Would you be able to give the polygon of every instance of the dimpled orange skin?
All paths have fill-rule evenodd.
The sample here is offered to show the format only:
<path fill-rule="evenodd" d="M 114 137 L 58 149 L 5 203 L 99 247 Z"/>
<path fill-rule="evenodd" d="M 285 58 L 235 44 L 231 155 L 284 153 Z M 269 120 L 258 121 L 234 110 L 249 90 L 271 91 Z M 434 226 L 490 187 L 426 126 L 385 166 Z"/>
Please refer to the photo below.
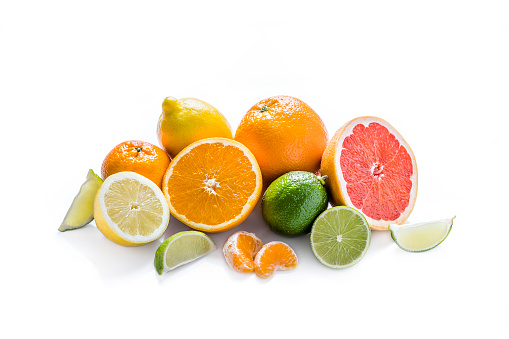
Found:
<path fill-rule="evenodd" d="M 265 188 L 274 180 L 285 173 L 298 170 L 312 172 L 319 170 L 322 155 L 327 145 L 328 135 L 325 125 L 316 112 L 304 102 L 296 98 L 288 96 L 274 96 L 259 102 L 250 109 L 243 118 L 235 134 L 235 139 L 248 147 L 255 157 L 261 170 Z"/>
<path fill-rule="evenodd" d="M 161 188 L 163 178 L 170 163 L 170 159 L 167 153 L 159 147 L 147 142 L 136 140 L 131 140 L 119 144 L 110 151 L 104 160 L 101 169 L 102 178 L 105 179 L 109 176 L 118 172 L 127 171 L 132 171 L 144 176 L 152 181 Z"/>

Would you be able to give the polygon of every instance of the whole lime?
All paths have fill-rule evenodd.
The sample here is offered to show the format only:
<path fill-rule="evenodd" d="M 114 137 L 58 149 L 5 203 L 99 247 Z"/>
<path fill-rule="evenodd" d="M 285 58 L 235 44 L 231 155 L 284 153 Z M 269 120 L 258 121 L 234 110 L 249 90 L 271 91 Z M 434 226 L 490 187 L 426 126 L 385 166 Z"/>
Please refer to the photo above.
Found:
<path fill-rule="evenodd" d="M 282 236 L 291 237 L 309 233 L 313 223 L 317 216 L 327 208 L 328 204 L 328 199 L 326 190 L 324 186 L 326 177 L 319 177 L 310 172 L 300 171 L 292 171 L 281 176 L 271 183 L 264 194 L 261 202 L 262 214 L 265 221 L 274 232 Z"/>

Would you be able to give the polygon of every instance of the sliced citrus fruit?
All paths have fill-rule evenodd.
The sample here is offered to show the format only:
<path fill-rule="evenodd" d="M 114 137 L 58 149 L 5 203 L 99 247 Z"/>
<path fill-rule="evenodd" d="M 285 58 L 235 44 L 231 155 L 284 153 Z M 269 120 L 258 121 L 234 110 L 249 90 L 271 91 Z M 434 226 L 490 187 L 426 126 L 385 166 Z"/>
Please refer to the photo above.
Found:
<path fill-rule="evenodd" d="M 397 224 L 388 226 L 391 232 L 391 236 L 399 247 L 406 251 L 413 252 L 423 252 L 434 248 L 444 241 L 450 232 L 455 217 L 427 222 L 399 225 Z"/>
<path fill-rule="evenodd" d="M 360 117 L 350 121 L 338 130 L 329 143 L 324 153 L 321 168 L 321 174 L 329 176 L 326 185 L 329 191 L 329 197 L 333 205 L 344 205 L 356 208 L 364 214 L 372 229 L 387 230 L 390 224 L 402 224 L 409 216 L 414 206 L 417 193 L 417 166 L 412 150 L 399 133 L 388 123 L 381 118 L 373 117 Z"/>
<path fill-rule="evenodd" d="M 262 242 L 255 234 L 244 231 L 239 231 L 230 236 L 223 247 L 223 253 L 226 261 L 229 267 L 238 272 L 245 273 L 254 272 L 255 267 L 254 262 L 255 256 L 262 247 Z"/>
<path fill-rule="evenodd" d="M 65 216 L 63 221 L 58 230 L 63 232 L 80 228 L 90 223 L 94 218 L 94 201 L 96 194 L 103 182 L 103 180 L 90 169 L 87 174 L 86 180 L 82 185 L 78 193 L 73 200 L 73 201 Z"/>
<path fill-rule="evenodd" d="M 206 255 L 217 249 L 213 240 L 207 235 L 198 231 L 183 231 L 173 235 L 164 241 L 158 248 L 155 255 L 154 264 L 156 270 L 160 275 L 168 271 L 188 263 Z"/>
<path fill-rule="evenodd" d="M 255 266 L 255 271 L 258 276 L 262 278 L 269 278 L 277 270 L 285 271 L 287 270 L 291 270 L 297 267 L 298 259 L 292 248 L 284 242 L 274 241 L 263 245 L 256 255 L 254 260 Z"/>
<path fill-rule="evenodd" d="M 160 237 L 168 226 L 170 215 L 167 203 L 159 187 L 149 179 L 137 173 L 127 171 L 114 174 L 106 179 L 96 195 L 94 206 L 95 221 L 98 229 L 109 239 L 116 243 L 127 246 L 138 246 L 152 241 Z"/>
<path fill-rule="evenodd" d="M 179 220 L 190 227 L 199 231 L 214 232 L 226 231 L 238 225 L 245 220 L 255 206 L 261 195 L 262 185 L 261 173 L 255 158 L 245 146 L 234 140 L 223 138 L 206 138 L 193 143 L 185 148 L 172 160 L 163 180 L 163 191 L 168 202 L 171 213 Z"/>
<path fill-rule="evenodd" d="M 369 248 L 371 237 L 371 230 L 363 214 L 352 208 L 344 206 L 339 206 L 328 209 L 318 216 L 312 227 L 310 239 L 312 250 L 319 261 L 325 265 L 332 268 L 346 268 L 352 266 L 361 260 Z"/>

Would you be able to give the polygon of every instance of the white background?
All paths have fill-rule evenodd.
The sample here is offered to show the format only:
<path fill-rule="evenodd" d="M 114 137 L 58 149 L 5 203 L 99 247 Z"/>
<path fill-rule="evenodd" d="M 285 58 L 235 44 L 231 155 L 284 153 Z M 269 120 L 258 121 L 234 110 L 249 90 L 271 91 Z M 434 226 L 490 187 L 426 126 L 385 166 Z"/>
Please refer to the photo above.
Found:
<path fill-rule="evenodd" d="M 2 274 L 0 281 L 0 337 L 16 338 L 48 334 L 53 338 L 82 337 L 226 337 L 230 338 L 297 337 L 461 337 L 507 338 L 509 334 L 508 221 L 508 156 L 507 115 L 509 111 L 509 5 L 507 1 L 252 1 L 146 1 L 138 4 L 128 1 L 6 1 L 0 3 L 0 78 L 2 213 L 0 255 Z M 90 167 L 99 174 L 103 158 L 117 143 L 134 138 L 158 144 L 155 131 L 164 96 L 200 98 L 220 109 L 235 130 L 246 111 L 259 100 L 278 94 L 292 95 L 308 103 L 324 120 L 330 137 L 342 124 L 359 115 L 377 115 L 387 120 L 402 134 L 415 153 L 419 171 L 419 191 L 411 222 L 457 215 L 449 239 L 432 251 L 416 254 L 401 251 L 386 232 L 373 232 L 371 246 L 361 263 L 344 270 L 332 270 L 320 264 L 312 254 L 308 236 L 285 240 L 272 233 L 262 221 L 259 205 L 245 223 L 228 232 L 211 235 L 219 249 L 205 258 L 158 277 L 152 265 L 154 252 L 163 239 L 187 227 L 173 219 L 162 239 L 139 248 L 126 248 L 110 242 L 91 224 L 77 231 L 62 233 L 56 231 Z M 269 280 L 234 272 L 227 267 L 220 249 L 229 235 L 238 230 L 254 231 L 263 241 L 284 240 L 294 248 L 300 260 L 295 271 L 277 273 Z"/>

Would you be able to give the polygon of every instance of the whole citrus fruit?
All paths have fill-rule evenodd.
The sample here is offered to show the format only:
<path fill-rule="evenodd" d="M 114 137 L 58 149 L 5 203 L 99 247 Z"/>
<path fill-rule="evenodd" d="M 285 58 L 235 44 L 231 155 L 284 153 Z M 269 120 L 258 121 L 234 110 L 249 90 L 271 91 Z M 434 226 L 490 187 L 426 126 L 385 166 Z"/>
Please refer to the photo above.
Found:
<path fill-rule="evenodd" d="M 386 121 L 377 117 L 358 117 L 345 124 L 333 136 L 324 153 L 321 168 L 321 174 L 329 176 L 326 185 L 332 205 L 345 205 L 361 211 L 365 216 L 371 228 L 378 230 L 387 230 L 390 224 L 402 224 L 409 216 L 413 209 L 416 199 L 418 183 L 417 178 L 417 166 L 413 152 L 401 135 Z"/>
<path fill-rule="evenodd" d="M 149 179 L 162 189 L 162 180 L 170 163 L 170 159 L 164 150 L 150 143 L 136 140 L 131 140 L 119 144 L 112 149 L 107 155 L 102 164 L 101 173 L 104 180 L 109 176 L 118 172 L 129 171 L 135 172 Z"/>
<path fill-rule="evenodd" d="M 255 156 L 260 167 L 265 187 L 280 176 L 291 171 L 303 171 L 314 172 L 319 169 L 322 155 L 327 144 L 328 136 L 326 128 L 322 120 L 312 108 L 302 101 L 296 98 L 288 96 L 275 96 L 263 100 L 254 105 L 244 116 L 235 134 L 235 139 L 248 147 Z"/>
<path fill-rule="evenodd" d="M 173 159 L 183 148 L 194 142 L 203 139 L 213 137 L 222 137 L 232 139 L 232 133 L 230 125 L 224 116 L 213 106 L 199 99 L 191 98 L 176 99 L 172 97 L 168 97 L 164 99 L 162 106 L 163 111 L 159 119 L 157 127 L 157 133 L 160 144 Z"/>
<path fill-rule="evenodd" d="M 261 206 L 263 219 L 275 233 L 285 236 L 291 237 L 309 233 L 315 218 L 327 208 L 328 200 L 324 178 L 319 177 L 310 172 L 298 171 L 292 171 L 281 176 L 271 183 L 265 192 L 262 199 Z"/>

